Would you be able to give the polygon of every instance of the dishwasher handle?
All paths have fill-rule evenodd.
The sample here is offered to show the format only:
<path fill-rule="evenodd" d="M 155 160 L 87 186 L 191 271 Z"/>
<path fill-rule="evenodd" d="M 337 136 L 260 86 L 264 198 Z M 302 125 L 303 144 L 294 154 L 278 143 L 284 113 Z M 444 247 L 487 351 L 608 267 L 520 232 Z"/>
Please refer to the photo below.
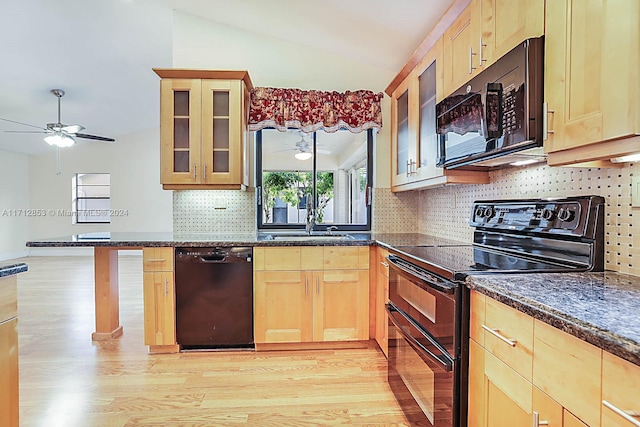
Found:
<path fill-rule="evenodd" d="M 223 253 L 212 254 L 208 255 L 204 255 L 200 257 L 200 262 L 209 263 L 221 262 L 225 262 L 227 260 L 227 256 L 228 254 L 223 252 Z"/>

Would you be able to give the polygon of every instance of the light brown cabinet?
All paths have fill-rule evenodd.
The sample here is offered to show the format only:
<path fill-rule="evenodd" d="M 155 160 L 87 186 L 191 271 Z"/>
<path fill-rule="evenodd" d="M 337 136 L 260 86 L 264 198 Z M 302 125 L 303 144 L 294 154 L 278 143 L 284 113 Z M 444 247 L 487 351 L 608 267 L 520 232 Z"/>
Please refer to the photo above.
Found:
<path fill-rule="evenodd" d="M 364 341 L 369 339 L 369 247 L 350 247 L 311 246 L 307 247 L 254 247 L 254 306 L 255 310 L 254 331 L 256 348 L 260 349 L 261 345 L 282 343 L 299 344 L 315 342 L 353 341 Z"/>
<path fill-rule="evenodd" d="M 548 154 L 548 165 L 564 165 L 608 159 L 640 151 L 640 84 L 637 75 L 640 64 L 640 3 L 605 0 L 559 0 L 546 2 L 545 73 L 545 101 L 548 106 L 545 150 Z"/>
<path fill-rule="evenodd" d="M 161 183 L 165 189 L 245 189 L 249 182 L 248 125 L 249 92 L 252 87 L 248 73 L 244 71 L 153 69 L 161 77 L 160 102 Z"/>
<path fill-rule="evenodd" d="M 376 261 L 375 265 L 371 266 L 372 275 L 375 267 L 376 281 L 376 300 L 375 304 L 376 310 L 375 314 L 376 320 L 375 339 L 385 356 L 388 356 L 388 319 L 386 309 L 386 305 L 389 300 L 389 265 L 386 259 L 390 252 L 382 247 L 377 247 L 375 259 Z"/>
<path fill-rule="evenodd" d="M 175 293 L 174 270 L 174 247 L 163 247 L 159 248 L 149 247 L 143 249 L 143 284 L 144 306 L 144 343 L 149 346 L 149 353 L 156 353 L 177 352 L 179 349 L 176 343 L 175 320 Z"/>
<path fill-rule="evenodd" d="M 538 37 L 544 34 L 544 22 L 545 0 L 472 0 L 453 23 L 448 27 L 443 36 L 444 52 L 444 95 L 448 96 L 527 38 Z"/>
<path fill-rule="evenodd" d="M 0 425 L 10 427 L 17 427 L 19 423 L 19 371 L 17 303 L 17 276 L 0 277 Z"/>
<path fill-rule="evenodd" d="M 638 397 L 640 394 L 640 366 L 631 363 L 605 352 L 603 353 L 602 376 L 602 427 L 635 427 L 640 426 L 640 401 Z"/>
<path fill-rule="evenodd" d="M 549 426 L 590 426 L 595 427 L 600 425 L 600 404 L 602 351 L 596 347 L 477 292 L 472 290 L 471 297 L 469 379 L 469 415 L 468 422 L 470 427 L 484 427 L 530 425 L 537 421 L 542 425 L 546 421 Z"/>
<path fill-rule="evenodd" d="M 442 40 L 439 40 L 436 44 L 421 60 L 391 95 L 392 130 L 391 153 L 391 190 L 395 192 L 420 189 L 457 183 L 488 183 L 488 174 L 483 172 L 452 170 L 445 170 L 437 165 L 439 151 L 436 130 L 436 103 L 442 99 L 443 82 L 442 49 Z"/>

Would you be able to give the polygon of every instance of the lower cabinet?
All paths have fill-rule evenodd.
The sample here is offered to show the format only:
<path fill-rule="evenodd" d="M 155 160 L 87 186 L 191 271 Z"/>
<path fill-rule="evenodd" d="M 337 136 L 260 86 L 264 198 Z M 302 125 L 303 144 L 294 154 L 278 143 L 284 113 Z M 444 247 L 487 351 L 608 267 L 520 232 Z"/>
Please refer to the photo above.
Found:
<path fill-rule="evenodd" d="M 19 363 L 18 340 L 17 297 L 17 277 L 13 275 L 0 278 L 0 426 L 15 427 L 19 426 Z"/>
<path fill-rule="evenodd" d="M 389 299 L 389 266 L 385 258 L 389 255 L 389 251 L 381 247 L 376 247 L 376 265 L 371 267 L 372 275 L 374 271 L 376 275 L 376 301 L 375 303 L 376 311 L 375 315 L 376 319 L 375 339 L 378 344 L 385 355 L 388 356 L 388 324 L 386 308 L 386 304 Z"/>
<path fill-rule="evenodd" d="M 606 352 L 603 353 L 602 376 L 602 427 L 635 427 L 640 426 L 640 367 Z"/>
<path fill-rule="evenodd" d="M 144 343 L 149 346 L 149 353 L 177 352 L 179 349 L 176 343 L 175 322 L 175 297 L 174 274 L 174 248 L 169 247 L 165 248 L 143 248 L 143 283 L 144 305 Z"/>
<path fill-rule="evenodd" d="M 605 369 L 601 371 L 602 351 L 596 347 L 477 292 L 471 291 L 471 311 L 469 368 L 469 411 L 468 426 L 473 427 L 495 427 L 543 425 L 571 427 L 600 426 L 600 396 L 605 399 L 607 388 L 601 386 L 609 383 L 611 392 L 620 394 L 616 389 L 619 379 Z M 638 395 L 637 382 L 628 379 L 629 389 L 621 394 L 628 397 L 618 400 L 620 406 L 628 409 L 634 407 L 633 399 Z M 635 379 L 640 372 L 640 367 L 628 364 L 615 363 L 610 370 L 622 369 L 629 378 L 634 378 L 628 369 L 638 369 Z M 621 426 L 621 420 L 606 425 L 604 408 L 602 425 Z M 501 341 L 507 348 L 496 346 Z"/>
<path fill-rule="evenodd" d="M 17 317 L 0 323 L 0 426 L 18 426 L 19 412 L 19 386 L 18 363 L 18 341 Z"/>
<path fill-rule="evenodd" d="M 363 341 L 369 339 L 369 294 L 368 247 L 255 247 L 254 252 L 254 335 L 256 344 L 328 342 L 339 341 Z M 331 266 L 341 266 L 335 269 Z"/>

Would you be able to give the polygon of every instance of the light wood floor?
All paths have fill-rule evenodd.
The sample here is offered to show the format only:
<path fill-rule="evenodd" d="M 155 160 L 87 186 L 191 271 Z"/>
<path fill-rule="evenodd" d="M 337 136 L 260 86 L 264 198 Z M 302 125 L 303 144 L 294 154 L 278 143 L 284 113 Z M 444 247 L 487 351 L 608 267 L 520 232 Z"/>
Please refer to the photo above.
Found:
<path fill-rule="evenodd" d="M 73 427 L 108 426 L 300 426 L 345 425 L 392 426 L 408 425 L 387 384 L 385 358 L 377 348 L 331 351 L 231 352 L 184 353 L 171 355 L 149 355 L 143 343 L 142 262 L 139 256 L 120 256 L 120 321 L 124 328 L 124 335 L 114 341 L 95 343 L 89 338 L 94 326 L 93 261 L 92 257 L 33 257 L 20 260 L 28 263 L 29 271 L 18 276 L 20 380 L 20 408 L 21 426 Z"/>

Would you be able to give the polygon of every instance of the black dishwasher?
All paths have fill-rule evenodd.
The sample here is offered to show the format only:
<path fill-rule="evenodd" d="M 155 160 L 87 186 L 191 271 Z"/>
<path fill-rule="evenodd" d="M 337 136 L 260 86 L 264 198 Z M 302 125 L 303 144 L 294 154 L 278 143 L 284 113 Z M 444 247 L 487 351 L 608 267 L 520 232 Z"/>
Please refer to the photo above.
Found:
<path fill-rule="evenodd" d="M 176 333 L 177 342 L 184 350 L 203 349 L 238 349 L 254 347 L 253 330 L 253 284 L 252 247 L 217 247 L 215 248 L 176 248 L 175 254 Z"/>

